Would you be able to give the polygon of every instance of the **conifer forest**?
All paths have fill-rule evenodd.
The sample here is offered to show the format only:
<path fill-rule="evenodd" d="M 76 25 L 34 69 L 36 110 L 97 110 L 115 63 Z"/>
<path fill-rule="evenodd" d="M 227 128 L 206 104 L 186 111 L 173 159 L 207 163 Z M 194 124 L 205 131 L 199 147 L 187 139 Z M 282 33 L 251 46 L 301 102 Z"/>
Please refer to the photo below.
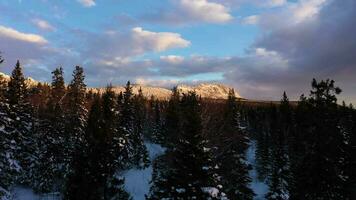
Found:
<path fill-rule="evenodd" d="M 15 64 L 9 80 L 0 79 L 0 200 L 12 200 L 18 188 L 28 188 L 39 199 L 88 200 L 127 200 L 131 199 L 164 200 L 247 200 L 257 199 L 278 200 L 356 200 L 356 111 L 352 104 L 341 103 L 336 100 L 342 91 L 333 80 L 311 80 L 310 94 L 301 94 L 299 101 L 289 101 L 287 94 L 281 90 L 280 102 L 264 102 L 254 103 L 236 97 L 234 90 L 230 89 L 227 100 L 203 98 L 193 91 L 182 93 L 173 87 L 170 98 L 166 100 L 145 97 L 141 90 L 135 95 L 132 90 L 132 84 L 128 81 L 123 92 L 116 94 L 110 84 L 101 92 L 93 92 L 85 85 L 85 70 L 77 65 L 73 71 L 71 80 L 66 85 L 63 68 L 57 68 L 47 76 L 52 76 L 52 82 L 29 86 L 26 82 L 20 61 Z M 128 185 L 147 187 L 145 193 L 139 195 L 129 189 Z M 135 178 L 135 172 L 149 172 L 148 182 L 140 180 L 140 174 Z"/>

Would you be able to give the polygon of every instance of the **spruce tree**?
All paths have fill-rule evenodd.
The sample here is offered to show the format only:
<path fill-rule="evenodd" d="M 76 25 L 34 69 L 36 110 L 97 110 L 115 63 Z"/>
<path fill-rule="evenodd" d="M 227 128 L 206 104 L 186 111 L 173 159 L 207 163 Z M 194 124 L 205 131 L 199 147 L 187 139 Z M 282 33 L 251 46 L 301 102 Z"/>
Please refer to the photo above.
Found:
<path fill-rule="evenodd" d="M 9 104 L 11 112 L 11 119 L 13 120 L 14 126 L 16 129 L 10 138 L 17 143 L 16 150 L 16 156 L 22 169 L 20 177 L 18 178 L 19 182 L 27 184 L 31 181 L 33 175 L 33 171 L 32 164 L 34 162 L 35 156 L 37 150 L 36 141 L 36 136 L 33 131 L 33 122 L 35 121 L 33 117 L 33 110 L 31 105 L 29 104 L 27 96 L 28 92 L 21 66 L 18 60 L 17 63 L 13 71 L 9 82 L 8 83 L 8 89 L 6 93 L 7 100 Z"/>
<path fill-rule="evenodd" d="M 249 140 L 246 131 L 241 128 L 240 120 L 240 115 L 237 104 L 237 100 L 233 88 L 229 92 L 228 99 L 224 111 L 224 122 L 222 130 L 224 131 L 220 134 L 221 140 L 220 145 L 218 149 L 217 162 L 219 167 L 218 172 L 221 176 L 223 188 L 222 190 L 224 191 L 229 199 L 253 199 L 254 193 L 249 187 L 251 180 L 248 173 L 248 168 L 246 158 L 245 156 L 248 145 Z"/>
<path fill-rule="evenodd" d="M 152 136 L 152 141 L 158 144 L 164 144 L 165 140 L 166 142 L 166 136 L 165 138 L 164 133 L 161 119 L 161 115 L 160 104 L 158 100 L 155 100 L 153 103 L 153 120 Z"/>
<path fill-rule="evenodd" d="M 196 94 L 191 92 L 190 94 L 184 95 L 180 106 L 182 119 L 177 142 L 175 148 L 169 149 L 167 153 L 166 167 L 159 176 L 158 180 L 153 181 L 154 185 L 152 186 L 149 199 L 220 199 L 223 194 L 219 190 L 221 186 L 216 177 L 211 166 L 212 158 L 209 149 L 204 148 L 206 142 L 202 135 L 202 124 L 200 103 Z M 212 195 L 212 191 L 218 191 Z"/>
<path fill-rule="evenodd" d="M 66 163 L 67 172 L 72 157 L 77 150 L 81 148 L 84 144 L 84 135 L 86 123 L 86 119 L 87 111 L 85 107 L 85 102 L 86 86 L 84 82 L 84 71 L 82 67 L 77 66 L 73 72 L 73 78 L 68 87 L 66 98 L 66 112 L 65 143 L 67 144 L 65 156 L 67 165 Z"/>
<path fill-rule="evenodd" d="M 145 167 L 147 164 L 147 151 L 143 141 L 143 134 L 137 131 L 143 129 L 135 127 L 136 123 L 135 116 L 135 108 L 132 89 L 130 82 L 128 81 L 126 85 L 125 90 L 123 94 L 123 102 L 121 106 L 121 111 L 119 121 L 119 130 L 122 134 L 122 136 L 126 138 L 127 142 L 125 146 L 126 156 L 129 162 L 132 166 L 139 167 Z"/>
<path fill-rule="evenodd" d="M 135 118 L 134 116 L 135 121 L 134 130 L 134 136 L 135 140 L 134 144 L 138 144 L 136 145 L 138 146 L 133 148 L 137 149 L 137 154 L 136 152 L 134 158 L 134 163 L 139 166 L 142 167 L 147 167 L 149 164 L 149 159 L 148 152 L 145 145 L 143 143 L 144 130 L 145 126 L 146 117 L 147 113 L 146 106 L 146 100 L 144 96 L 141 88 L 140 88 L 137 95 L 135 95 L 133 99 Z"/>
<path fill-rule="evenodd" d="M 305 154 L 299 163 L 296 176 L 296 190 L 291 194 L 292 198 L 299 199 L 350 199 L 349 193 L 346 190 L 346 184 L 349 178 L 342 176 L 342 167 L 340 164 L 345 157 L 344 152 L 342 151 L 344 144 L 344 138 L 340 130 L 339 123 L 338 125 L 337 99 L 336 95 L 340 94 L 341 89 L 335 86 L 333 80 L 329 80 L 318 82 L 314 79 L 312 83 L 312 89 L 307 102 L 312 114 L 306 123 L 308 127 L 305 142 L 306 153 Z"/>
<path fill-rule="evenodd" d="M 1 101 L 0 104 L 0 199 L 5 199 L 9 198 L 10 194 L 10 190 L 19 174 L 21 167 L 18 160 L 16 149 L 18 148 L 18 141 L 13 140 L 16 133 L 16 128 L 14 125 L 11 115 L 10 107 L 5 102 Z"/>
<path fill-rule="evenodd" d="M 65 94 L 65 88 L 62 68 L 56 68 L 53 72 L 51 89 L 49 99 L 47 103 L 47 108 L 44 114 L 40 115 L 40 116 L 35 129 L 38 135 L 38 140 L 39 154 L 37 155 L 37 159 L 35 163 L 35 181 L 33 181 L 32 187 L 38 192 L 44 193 L 47 192 L 55 192 L 63 190 L 61 183 L 63 178 L 66 173 L 63 167 L 66 158 L 63 149 L 67 148 L 64 140 L 65 132 L 64 133 L 65 124 L 62 101 L 61 101 Z"/>
<path fill-rule="evenodd" d="M 22 68 L 19 61 L 18 60 L 13 71 L 12 72 L 11 78 L 9 82 L 8 83 L 8 88 L 7 95 L 8 103 L 13 106 L 16 105 L 21 105 L 25 103 L 27 95 L 27 87 L 25 83 L 25 78 L 22 71 Z"/>
<path fill-rule="evenodd" d="M 168 107 L 167 107 L 164 125 L 164 134 L 167 137 L 165 146 L 170 147 L 168 148 L 173 148 L 176 143 L 177 139 L 178 134 L 179 136 L 180 113 L 179 109 L 180 96 L 179 92 L 176 87 L 172 89 L 172 94 L 168 103 Z"/>
<path fill-rule="evenodd" d="M 63 70 L 62 67 L 58 67 L 60 68 L 56 68 L 52 73 L 51 95 L 48 102 L 48 106 L 49 112 L 51 112 L 56 111 L 56 107 L 59 106 L 61 106 L 62 100 L 63 96 L 64 97 L 66 90 L 65 86 Z"/>
<path fill-rule="evenodd" d="M 276 200 L 280 200 L 289 199 L 288 186 L 289 176 L 288 161 L 287 140 L 290 124 L 292 123 L 291 118 L 291 113 L 288 97 L 284 91 L 279 108 L 273 106 L 270 112 L 270 123 L 269 128 L 270 136 L 273 142 L 270 146 L 271 152 L 270 157 L 270 161 L 271 169 L 268 178 L 269 191 L 266 195 L 266 199 Z"/>

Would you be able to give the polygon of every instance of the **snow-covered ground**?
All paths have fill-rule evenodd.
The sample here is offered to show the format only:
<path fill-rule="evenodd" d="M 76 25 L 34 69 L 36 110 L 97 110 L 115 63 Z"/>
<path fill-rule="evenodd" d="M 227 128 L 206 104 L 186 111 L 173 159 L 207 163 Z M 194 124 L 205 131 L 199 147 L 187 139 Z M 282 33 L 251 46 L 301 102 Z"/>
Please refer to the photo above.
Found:
<path fill-rule="evenodd" d="M 149 168 L 141 169 L 131 169 L 123 173 L 123 177 L 125 178 L 125 187 L 126 191 L 130 193 L 130 194 L 134 200 L 143 200 L 145 199 L 145 195 L 148 194 L 150 186 L 150 182 L 152 177 L 152 166 L 147 167 Z M 149 143 L 145 143 L 146 146 L 149 153 L 150 160 L 152 161 L 158 156 L 163 154 L 165 150 L 165 149 L 160 146 L 160 145 Z"/>
<path fill-rule="evenodd" d="M 257 200 L 262 200 L 266 199 L 264 197 L 266 193 L 267 193 L 269 188 L 268 188 L 267 184 L 258 180 L 258 175 L 256 169 L 256 158 L 255 160 L 256 143 L 253 141 L 252 141 L 247 151 L 247 159 L 248 163 L 252 165 L 252 170 L 249 171 L 249 174 L 252 179 L 251 185 L 250 186 L 256 195 L 254 199 Z"/>
<path fill-rule="evenodd" d="M 40 197 L 34 193 L 32 189 L 23 187 L 21 186 L 17 186 L 12 189 L 12 199 L 15 200 L 35 200 L 40 199 Z"/>

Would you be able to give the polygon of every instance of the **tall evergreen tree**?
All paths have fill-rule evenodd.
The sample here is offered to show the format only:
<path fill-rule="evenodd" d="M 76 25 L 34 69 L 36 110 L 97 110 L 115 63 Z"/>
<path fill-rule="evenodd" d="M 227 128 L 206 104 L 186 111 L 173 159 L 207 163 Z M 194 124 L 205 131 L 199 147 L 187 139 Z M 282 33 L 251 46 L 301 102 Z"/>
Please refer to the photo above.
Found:
<path fill-rule="evenodd" d="M 165 137 L 162 124 L 161 115 L 160 104 L 158 100 L 154 100 L 153 105 L 153 125 L 152 132 L 152 141 L 159 144 L 164 144 L 165 140 L 166 142 L 166 137 Z"/>
<path fill-rule="evenodd" d="M 14 126 L 14 122 L 11 116 L 11 111 L 9 106 L 5 103 L 1 101 L 0 104 L 0 199 L 5 199 L 9 198 L 10 194 L 10 190 L 19 174 L 21 169 L 21 167 L 18 161 L 18 157 L 16 156 L 17 152 L 18 145 L 18 141 L 13 140 L 16 133 L 16 127 Z"/>
<path fill-rule="evenodd" d="M 130 164 L 137 167 L 145 167 L 147 164 L 147 151 L 144 145 L 142 132 L 137 132 L 142 128 L 136 128 L 135 119 L 135 109 L 132 88 L 130 82 L 128 81 L 123 94 L 123 101 L 119 121 L 119 130 L 122 134 L 127 140 L 126 151 L 127 156 L 126 156 Z"/>
<path fill-rule="evenodd" d="M 172 89 L 172 94 L 168 103 L 168 107 L 167 107 L 164 125 L 164 134 L 167 137 L 166 142 L 168 144 L 164 145 L 170 148 L 173 148 L 176 143 L 177 139 L 178 134 L 179 136 L 180 113 L 179 109 L 180 96 L 179 92 L 176 87 Z"/>
<path fill-rule="evenodd" d="M 204 148 L 206 145 L 202 135 L 202 124 L 200 103 L 196 94 L 194 92 L 187 95 L 184 95 L 181 103 L 182 115 L 182 121 L 176 146 L 167 152 L 166 171 L 159 176 L 158 180 L 154 180 L 155 185 L 152 186 L 149 199 L 215 199 L 220 199 L 222 194 L 219 192 L 212 194 L 211 191 L 219 191 L 220 187 L 217 178 L 213 172 L 214 171 L 211 166 L 212 159 L 209 149 Z"/>
<path fill-rule="evenodd" d="M 146 100 L 143 94 L 143 92 L 141 88 L 140 88 L 137 95 L 135 95 L 133 99 L 135 118 L 134 116 L 135 121 L 134 130 L 134 140 L 135 140 L 134 144 L 137 145 L 134 149 L 137 149 L 137 153 L 135 153 L 134 158 L 134 163 L 139 166 L 142 167 L 146 167 L 149 165 L 149 161 L 148 152 L 143 142 L 144 131 L 143 131 L 145 127 L 145 123 L 147 115 L 146 104 Z"/>
<path fill-rule="evenodd" d="M 223 189 L 229 199 L 252 199 L 254 195 L 253 191 L 248 187 L 251 180 L 248 174 L 248 168 L 246 158 L 245 156 L 249 140 L 246 131 L 241 128 L 240 119 L 240 114 L 238 108 L 237 101 L 234 90 L 230 89 L 227 102 L 224 111 L 224 121 L 222 131 L 220 134 L 221 141 L 218 150 L 217 160 L 222 181 Z"/>
<path fill-rule="evenodd" d="M 62 105 L 61 104 L 62 99 L 64 96 L 66 91 L 64 79 L 64 75 L 62 67 L 58 67 L 60 68 L 56 68 L 52 73 L 51 95 L 50 98 L 49 103 L 48 101 L 49 112 L 54 111 L 59 108 L 55 108 Z"/>
<path fill-rule="evenodd" d="M 11 115 L 16 131 L 12 135 L 12 140 L 17 143 L 16 150 L 16 156 L 22 169 L 21 174 L 18 180 L 23 183 L 29 184 L 33 175 L 32 169 L 32 163 L 34 162 L 37 149 L 36 142 L 36 136 L 33 131 L 33 123 L 34 119 L 32 106 L 29 104 L 27 96 L 28 92 L 21 66 L 18 60 L 8 83 L 8 87 L 6 95 L 9 105 L 10 105 Z"/>
<path fill-rule="evenodd" d="M 44 114 L 40 115 L 35 131 L 38 133 L 38 141 L 39 153 L 37 156 L 37 162 L 35 162 L 35 166 L 36 172 L 35 179 L 33 182 L 33 188 L 38 192 L 55 192 L 63 190 L 62 181 L 64 180 L 61 180 L 66 173 L 64 168 L 66 156 L 63 150 L 66 148 L 66 144 L 64 140 L 65 134 L 65 121 L 63 109 L 62 100 L 65 94 L 65 88 L 62 68 L 58 68 L 53 71 L 51 90 L 47 104 L 47 108 Z"/>
<path fill-rule="evenodd" d="M 7 98 L 10 105 L 20 105 L 25 103 L 27 94 L 27 87 L 25 82 L 25 78 L 23 74 L 21 66 L 19 61 L 18 60 L 13 71 L 12 72 L 11 78 L 8 84 Z"/>
<path fill-rule="evenodd" d="M 291 198 L 296 199 L 350 199 L 349 194 L 346 189 L 347 178 L 342 176 L 343 172 L 340 166 L 341 159 L 346 158 L 342 150 L 344 138 L 340 131 L 340 128 L 338 124 L 337 108 L 338 108 L 336 95 L 340 94 L 341 90 L 335 86 L 333 80 L 329 80 L 318 82 L 314 79 L 312 83 L 312 88 L 307 103 L 313 117 L 309 117 L 307 123 L 308 130 L 305 140 L 306 153 L 305 154 L 299 163 L 296 175 L 296 190 L 291 194 Z"/>
<path fill-rule="evenodd" d="M 289 199 L 288 186 L 289 177 L 288 168 L 288 160 L 286 142 L 286 137 L 287 127 L 290 122 L 291 124 L 290 117 L 288 114 L 290 112 L 289 107 L 289 101 L 287 96 L 284 91 L 280 105 L 279 110 L 275 109 L 272 109 L 271 114 L 270 124 L 271 129 L 270 129 L 272 140 L 274 141 L 271 145 L 271 171 L 268 177 L 269 192 L 266 195 L 266 199 L 275 200 L 284 200 Z"/>
<path fill-rule="evenodd" d="M 84 82 L 84 71 L 82 67 L 77 66 L 73 72 L 73 78 L 68 87 L 66 98 L 66 111 L 65 134 L 65 142 L 66 146 L 65 151 L 65 171 L 70 173 L 70 165 L 75 154 L 83 150 L 81 150 L 85 144 L 84 137 L 85 130 L 86 124 L 87 111 L 85 107 L 85 102 L 86 86 Z"/>

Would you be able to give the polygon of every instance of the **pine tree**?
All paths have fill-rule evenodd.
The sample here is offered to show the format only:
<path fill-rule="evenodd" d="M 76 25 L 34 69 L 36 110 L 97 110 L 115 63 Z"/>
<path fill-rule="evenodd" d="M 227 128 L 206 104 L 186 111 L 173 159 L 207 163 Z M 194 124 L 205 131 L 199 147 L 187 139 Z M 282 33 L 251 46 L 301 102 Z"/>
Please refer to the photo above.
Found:
<path fill-rule="evenodd" d="M 126 156 L 130 164 L 137 167 L 145 167 L 147 164 L 147 151 L 144 145 L 142 132 L 137 132 L 142 128 L 136 128 L 135 125 L 136 120 L 135 119 L 135 110 L 133 98 L 132 88 L 130 82 L 128 81 L 123 94 L 123 101 L 119 121 L 119 130 L 126 139 L 127 143 L 125 147 L 126 149 Z"/>
<path fill-rule="evenodd" d="M 168 148 L 173 148 L 176 143 L 179 132 L 180 126 L 179 128 L 180 121 L 179 106 L 180 96 L 179 92 L 176 87 L 172 89 L 172 94 L 168 103 L 168 107 L 167 107 L 164 125 L 164 134 L 167 137 L 165 146 L 170 147 Z"/>
<path fill-rule="evenodd" d="M 345 158 L 344 152 L 342 151 L 344 138 L 341 132 L 338 124 L 337 99 L 336 95 L 340 94 L 341 89 L 335 86 L 333 80 L 329 80 L 318 82 L 314 79 L 312 83 L 312 88 L 307 103 L 312 115 L 307 120 L 306 124 L 308 128 L 306 137 L 304 138 L 305 142 L 306 153 L 299 163 L 296 174 L 296 190 L 291 194 L 291 198 L 296 199 L 350 199 L 349 194 L 346 189 L 347 178 L 342 176 L 342 172 L 341 159 Z"/>
<path fill-rule="evenodd" d="M 65 94 L 65 88 L 62 68 L 58 68 L 53 71 L 51 90 L 49 99 L 47 103 L 47 108 L 39 118 L 35 130 L 38 134 L 38 142 L 39 151 L 35 165 L 35 179 L 32 184 L 32 186 L 36 191 L 40 193 L 61 191 L 63 189 L 61 185 L 61 180 L 65 174 L 65 169 L 62 167 L 65 163 L 65 155 L 63 150 L 66 146 L 64 139 L 65 134 L 64 133 L 65 123 L 63 110 L 61 101 Z"/>
<path fill-rule="evenodd" d="M 287 96 L 284 91 L 280 105 L 279 109 L 272 107 L 270 114 L 271 114 L 270 121 L 270 133 L 273 143 L 271 143 L 271 153 L 270 157 L 271 161 L 271 169 L 268 178 L 269 191 L 266 195 L 266 199 L 276 200 L 280 200 L 289 199 L 288 188 L 289 175 L 288 168 L 288 156 L 286 140 L 288 130 L 287 126 L 288 127 L 291 122 L 290 110 L 289 101 Z"/>
<path fill-rule="evenodd" d="M 153 120 L 152 137 L 152 141 L 158 144 L 164 144 L 164 141 L 166 141 L 164 134 L 161 118 L 161 115 L 160 104 L 158 100 L 155 100 L 153 103 Z"/>
<path fill-rule="evenodd" d="M 77 172 L 83 166 L 86 161 L 87 156 L 85 150 L 87 143 L 85 140 L 85 129 L 86 125 L 87 111 L 85 107 L 85 102 L 86 86 L 84 82 L 84 73 L 83 68 L 77 66 L 73 72 L 73 78 L 68 87 L 68 91 L 66 97 L 66 110 L 65 114 L 66 118 L 65 125 L 65 129 L 64 144 L 66 145 L 64 149 L 64 174 L 66 191 L 68 191 L 68 187 L 73 184 L 74 186 L 77 182 L 79 178 L 81 178 Z"/>
<path fill-rule="evenodd" d="M 48 108 L 49 112 L 54 112 L 56 111 L 56 107 L 59 106 L 61 107 L 62 100 L 65 94 L 66 90 L 65 86 L 63 70 L 62 67 L 58 67 L 60 68 L 56 68 L 52 73 L 51 95 L 48 103 Z M 54 115 L 56 114 L 55 112 Z"/>
<path fill-rule="evenodd" d="M 244 130 L 240 128 L 240 118 L 239 111 L 237 105 L 235 94 L 233 88 L 229 92 L 228 99 L 225 107 L 224 114 L 224 119 L 223 130 L 220 136 L 222 140 L 218 152 L 217 161 L 219 168 L 218 170 L 222 180 L 223 190 L 226 194 L 229 199 L 252 199 L 254 195 L 253 191 L 249 188 L 249 184 L 251 181 L 248 174 L 248 167 L 246 163 L 245 155 L 248 145 L 249 140 L 247 134 Z"/>
<path fill-rule="evenodd" d="M 84 135 L 86 123 L 86 119 L 87 111 L 85 107 L 85 102 L 86 86 L 84 82 L 84 72 L 82 67 L 77 66 L 73 72 L 73 78 L 68 87 L 68 91 L 66 97 L 66 113 L 65 142 L 67 145 L 65 154 L 66 162 L 66 171 L 70 170 L 68 169 L 71 159 L 75 152 L 79 150 L 84 144 Z"/>
<path fill-rule="evenodd" d="M 11 78 L 8 84 L 7 98 L 10 105 L 19 105 L 24 104 L 27 96 L 27 88 L 25 82 L 25 78 L 23 74 L 21 66 L 19 61 L 17 61 L 16 65 L 13 71 L 12 72 Z"/>
<path fill-rule="evenodd" d="M 33 131 L 33 120 L 34 122 L 32 107 L 29 103 L 27 97 L 28 91 L 25 83 L 25 79 L 22 70 L 21 66 L 19 61 L 18 61 L 13 71 L 9 82 L 8 83 L 8 89 L 6 93 L 7 100 L 9 104 L 11 112 L 10 118 L 13 120 L 14 126 L 16 129 L 10 138 L 17 143 L 16 150 L 16 156 L 22 169 L 21 174 L 18 180 L 20 182 L 28 184 L 31 180 L 33 175 L 33 171 L 32 164 L 34 162 L 37 149 L 36 142 L 36 136 Z"/>
<path fill-rule="evenodd" d="M 143 167 L 147 167 L 149 164 L 149 159 L 148 152 L 145 145 L 143 143 L 143 137 L 144 133 L 143 129 L 146 128 L 145 125 L 146 117 L 147 113 L 146 106 L 146 100 L 144 96 L 141 87 L 138 92 L 138 95 L 135 95 L 133 100 L 135 117 L 134 116 L 135 121 L 134 132 L 135 140 L 134 144 L 138 144 L 137 148 L 136 146 L 137 152 L 134 158 L 134 163 L 138 164 L 138 166 Z"/>
<path fill-rule="evenodd" d="M 13 140 L 13 137 L 16 132 L 16 129 L 13 123 L 13 119 L 11 117 L 11 113 L 10 108 L 5 102 L 0 102 L 0 199 L 9 197 L 10 194 L 10 190 L 19 174 L 21 167 L 18 162 L 16 154 L 17 142 Z"/>
<path fill-rule="evenodd" d="M 220 199 L 222 194 L 221 192 L 217 192 L 214 196 L 210 191 L 219 191 L 220 186 L 211 166 L 212 159 L 209 149 L 204 148 L 206 142 L 202 136 L 202 127 L 201 110 L 197 95 L 194 92 L 187 95 L 184 95 L 181 103 L 182 121 L 176 146 L 167 152 L 166 168 L 159 176 L 158 180 L 154 180 L 155 185 L 152 186 L 149 199 L 161 199 L 165 198 L 170 199 Z"/>

